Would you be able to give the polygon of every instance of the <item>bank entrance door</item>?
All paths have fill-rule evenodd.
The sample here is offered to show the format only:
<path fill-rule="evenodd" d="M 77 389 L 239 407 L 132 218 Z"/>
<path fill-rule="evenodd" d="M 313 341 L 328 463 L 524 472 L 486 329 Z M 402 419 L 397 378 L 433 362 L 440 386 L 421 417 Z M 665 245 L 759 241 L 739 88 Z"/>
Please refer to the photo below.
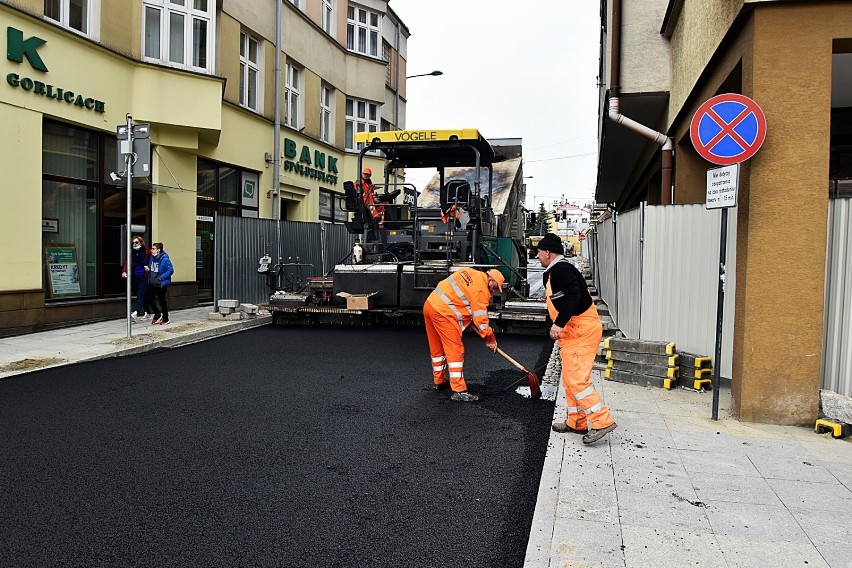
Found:
<path fill-rule="evenodd" d="M 198 302 L 213 302 L 213 282 L 214 252 L 213 244 L 214 234 L 214 207 L 210 206 L 206 207 L 200 204 L 197 209 L 196 220 L 196 234 L 195 253 L 196 279 L 198 287 Z"/>

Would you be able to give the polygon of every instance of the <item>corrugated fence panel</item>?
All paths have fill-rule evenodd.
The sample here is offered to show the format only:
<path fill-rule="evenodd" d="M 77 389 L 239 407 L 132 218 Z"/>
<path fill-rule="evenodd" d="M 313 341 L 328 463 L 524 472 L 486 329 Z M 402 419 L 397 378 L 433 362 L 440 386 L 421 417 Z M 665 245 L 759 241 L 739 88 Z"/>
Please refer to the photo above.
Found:
<path fill-rule="evenodd" d="M 715 357 L 715 346 L 719 252 L 720 210 L 708 210 L 702 205 L 647 206 L 644 233 L 644 258 L 642 294 L 642 315 L 640 339 L 676 342 L 678 350 Z M 728 232 L 726 248 L 726 280 L 720 375 L 727 378 L 731 378 L 733 339 L 733 321 L 735 298 L 736 236 L 736 207 L 728 210 Z"/>
<path fill-rule="evenodd" d="M 282 221 L 281 228 L 281 256 L 284 264 L 299 264 L 311 266 L 289 267 L 284 270 L 290 285 L 295 285 L 300 282 L 303 286 L 307 281 L 307 277 L 323 276 L 323 253 L 322 242 L 323 232 L 320 223 L 312 222 Z M 282 281 L 280 285 L 286 285 Z"/>
<path fill-rule="evenodd" d="M 823 354 L 822 369 L 822 388 L 847 396 L 852 396 L 852 198 L 837 198 L 829 200 L 828 240 L 827 244 Z"/>
<path fill-rule="evenodd" d="M 616 323 L 625 336 L 631 338 L 638 338 L 640 334 L 642 278 L 641 272 L 642 254 L 642 240 L 641 235 L 642 227 L 643 207 L 616 216 L 617 265 L 618 311 Z"/>
<path fill-rule="evenodd" d="M 236 299 L 243 303 L 261 303 L 267 301 L 269 296 L 265 277 L 257 273 L 259 259 L 266 253 L 275 258 L 276 222 L 272 220 L 222 216 L 217 215 L 215 219 L 214 250 L 214 300 L 225 299 Z"/>
<path fill-rule="evenodd" d="M 595 249 L 598 281 L 597 283 L 599 295 L 609 308 L 613 319 L 617 321 L 618 308 L 616 294 L 616 287 L 615 226 L 614 219 L 610 218 L 596 225 L 596 245 Z"/>
<path fill-rule="evenodd" d="M 266 277 L 257 273 L 258 262 L 261 256 L 268 253 L 272 258 L 272 265 L 278 264 L 279 248 L 275 246 L 278 233 L 275 220 L 216 216 L 214 284 L 215 299 L 237 299 L 244 303 L 262 303 L 268 301 L 269 293 Z M 286 266 L 278 286 L 300 289 L 306 286 L 308 278 L 327 274 L 335 265 L 350 253 L 356 237 L 349 234 L 343 225 L 320 222 L 306 222 L 282 221 L 280 225 L 280 258 L 284 264 L 303 265 L 304 266 Z"/>
<path fill-rule="evenodd" d="M 323 227 L 325 232 L 324 241 L 324 267 L 323 274 L 330 272 L 336 264 L 340 264 L 350 256 L 354 245 L 358 236 L 350 234 L 344 226 L 340 224 L 323 223 Z"/>

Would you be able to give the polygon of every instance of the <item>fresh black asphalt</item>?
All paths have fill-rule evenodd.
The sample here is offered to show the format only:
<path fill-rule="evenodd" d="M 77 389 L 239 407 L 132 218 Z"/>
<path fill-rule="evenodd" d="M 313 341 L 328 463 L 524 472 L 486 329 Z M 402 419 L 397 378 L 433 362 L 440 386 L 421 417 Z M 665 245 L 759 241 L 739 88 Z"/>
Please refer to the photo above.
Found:
<path fill-rule="evenodd" d="M 482 400 L 473 404 L 452 402 L 447 391 L 432 391 L 429 356 L 423 328 L 339 328 L 267 326 L 181 348 L 30 373 L 0 381 L 0 566 L 521 567 L 524 559 L 549 432 L 553 402 L 526 400 L 505 386 L 525 376 L 467 332 L 466 380 Z M 544 368 L 553 344 L 536 336 L 501 336 L 500 347 L 529 368 Z"/>

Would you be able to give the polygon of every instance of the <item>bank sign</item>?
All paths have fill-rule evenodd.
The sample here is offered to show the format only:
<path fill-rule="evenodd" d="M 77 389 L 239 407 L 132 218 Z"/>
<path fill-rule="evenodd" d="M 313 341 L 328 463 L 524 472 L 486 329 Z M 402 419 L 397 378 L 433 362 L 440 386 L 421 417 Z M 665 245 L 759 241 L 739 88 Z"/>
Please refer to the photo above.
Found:
<path fill-rule="evenodd" d="M 337 158 L 316 150 L 312 154 L 309 146 L 303 144 L 301 151 L 297 151 L 297 143 L 293 140 L 285 137 L 283 152 L 286 159 L 283 163 L 284 172 L 293 172 L 309 178 L 318 180 L 332 185 L 337 184 L 338 178 Z"/>
<path fill-rule="evenodd" d="M 49 98 L 98 113 L 105 113 L 105 103 L 100 100 L 82 95 L 64 87 L 60 87 L 39 79 L 28 76 L 28 73 L 21 73 L 9 72 L 5 77 L 7 84 L 11 87 Z M 7 27 L 6 35 L 7 53 L 7 60 L 23 65 L 25 58 L 32 70 L 48 74 L 48 68 L 41 57 L 38 50 L 45 44 L 46 40 L 33 36 L 25 39 L 22 31 L 12 27 Z"/>

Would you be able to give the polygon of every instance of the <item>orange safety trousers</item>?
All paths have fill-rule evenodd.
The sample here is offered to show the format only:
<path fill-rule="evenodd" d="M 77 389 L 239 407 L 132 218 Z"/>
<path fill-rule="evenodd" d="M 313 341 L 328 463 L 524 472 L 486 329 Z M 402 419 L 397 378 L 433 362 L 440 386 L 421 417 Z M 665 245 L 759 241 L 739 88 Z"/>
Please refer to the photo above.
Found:
<path fill-rule="evenodd" d="M 607 406 L 603 404 L 600 396 L 591 381 L 591 373 L 602 336 L 602 325 L 595 306 L 593 305 L 580 316 L 572 316 L 556 342 L 559 347 L 562 361 L 562 378 L 568 409 L 566 424 L 573 429 L 586 430 L 588 421 L 594 429 L 604 428 L 615 423 Z"/>
<path fill-rule="evenodd" d="M 452 391 L 457 392 L 467 391 L 463 373 L 464 349 L 461 332 L 457 319 L 439 313 L 428 300 L 424 305 L 423 314 L 430 352 L 433 374 L 433 380 L 436 385 L 444 384 L 449 379 Z"/>

